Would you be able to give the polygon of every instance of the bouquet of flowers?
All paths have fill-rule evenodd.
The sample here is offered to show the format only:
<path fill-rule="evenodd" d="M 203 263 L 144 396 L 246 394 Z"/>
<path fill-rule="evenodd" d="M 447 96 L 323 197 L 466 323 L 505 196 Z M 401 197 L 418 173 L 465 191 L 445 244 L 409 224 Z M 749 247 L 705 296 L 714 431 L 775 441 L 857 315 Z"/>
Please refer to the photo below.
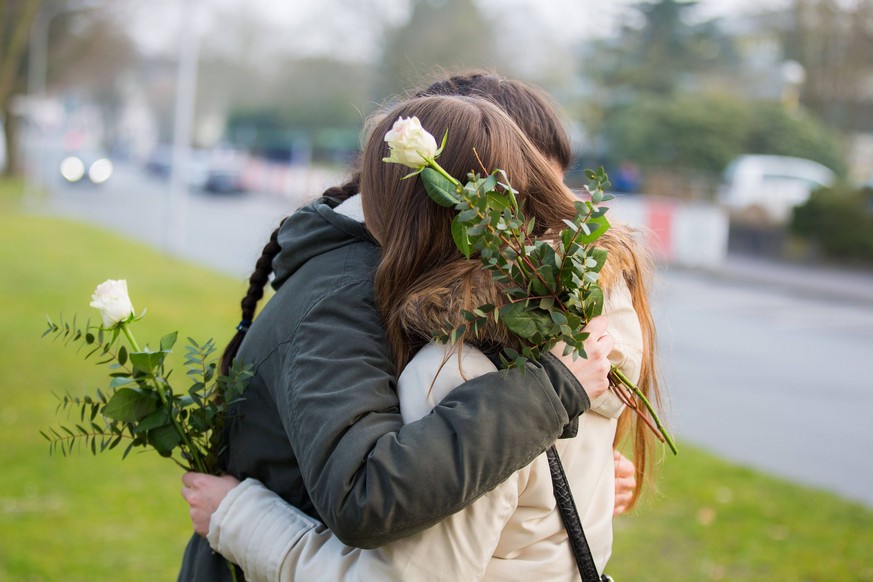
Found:
<path fill-rule="evenodd" d="M 602 313 L 604 296 L 598 284 L 598 274 L 607 259 L 607 251 L 594 244 L 610 226 L 605 216 L 607 208 L 599 205 L 613 198 L 603 190 L 609 183 L 604 169 L 586 170 L 588 200 L 575 201 L 576 213 L 572 220 L 565 220 L 566 229 L 541 240 L 533 236 L 535 224 L 523 215 L 507 174 L 501 169 L 468 174 L 466 184 L 448 174 L 436 161 L 448 138 L 447 133 L 438 148 L 435 137 L 423 129 L 418 118 L 398 119 L 385 137 L 391 155 L 382 161 L 405 165 L 415 171 L 405 177 L 420 176 L 430 198 L 439 205 L 456 209 L 451 229 L 454 242 L 467 259 L 475 256 L 494 281 L 505 284 L 506 301 L 502 306 L 484 305 L 462 315 L 466 323 L 456 328 L 439 331 L 437 339 L 453 343 L 466 331 L 476 334 L 490 318 L 503 325 L 520 339 L 523 345 L 521 353 L 507 347 L 501 356 L 504 367 L 522 366 L 527 360 L 534 360 L 560 342 L 566 342 L 568 352 L 585 358 L 583 343 L 588 335 L 582 330 L 588 321 Z M 678 450 L 645 395 L 613 365 L 610 374 L 611 390 L 649 426 L 661 441 L 666 443 L 675 455 Z"/>
<path fill-rule="evenodd" d="M 80 421 L 39 432 L 49 441 L 49 453 L 58 451 L 65 456 L 84 447 L 94 454 L 113 449 L 126 442 L 123 459 L 135 448 L 152 449 L 186 470 L 219 475 L 220 436 L 228 406 L 240 399 L 251 375 L 251 366 L 242 367 L 235 361 L 227 375 L 219 375 L 213 355 L 216 349 L 211 339 L 202 344 L 189 337 L 184 362 L 189 385 L 186 391 L 177 394 L 171 383 L 172 370 L 167 370 L 166 359 L 177 342 L 177 331 L 163 336 L 155 349 L 140 346 L 130 329 L 144 314 L 136 316 L 124 280 L 109 280 L 97 286 L 90 305 L 99 310 L 103 325 L 92 325 L 89 320 L 83 328 L 78 327 L 76 321 L 55 323 L 50 320 L 44 334 L 86 350 L 85 358 L 97 357 L 97 364 L 109 365 L 109 384 L 90 395 L 61 395 L 58 409 L 77 416 Z M 234 580 L 236 569 L 229 563 Z M 128 346 L 118 340 L 123 336 Z"/>
<path fill-rule="evenodd" d="M 202 344 L 188 337 L 185 362 L 186 374 L 191 383 L 186 393 L 176 393 L 170 382 L 172 371 L 165 368 L 165 360 L 177 342 L 177 331 L 160 338 L 157 349 L 141 348 L 129 328 L 145 314 L 136 317 L 124 280 L 108 280 L 97 287 L 90 305 L 100 311 L 103 326 L 94 326 L 89 322 L 81 329 L 74 322 L 56 324 L 50 320 L 43 336 L 52 335 L 68 344 L 77 344 L 88 349 L 85 358 L 98 357 L 98 364 L 109 365 L 109 385 L 103 390 L 97 389 L 93 395 L 78 396 L 67 394 L 60 398 L 59 410 L 78 409 L 80 423 L 40 432 L 50 442 L 50 453 L 58 450 L 65 456 L 83 445 L 95 453 L 113 449 L 123 442 L 127 443 L 124 458 L 135 448 L 153 449 L 160 455 L 171 459 L 183 469 L 214 474 L 218 473 L 219 438 L 227 407 L 240 398 L 252 371 L 235 363 L 228 376 L 216 375 L 216 363 L 211 357 L 216 350 L 212 339 Z M 128 346 L 118 345 L 121 335 L 126 338 Z"/>

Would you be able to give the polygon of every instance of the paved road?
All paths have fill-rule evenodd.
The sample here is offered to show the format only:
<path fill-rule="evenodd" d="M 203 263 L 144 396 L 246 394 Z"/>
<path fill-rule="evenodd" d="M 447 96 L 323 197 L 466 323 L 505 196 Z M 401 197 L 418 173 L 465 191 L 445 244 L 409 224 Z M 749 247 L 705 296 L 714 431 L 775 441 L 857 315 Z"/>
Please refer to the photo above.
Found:
<path fill-rule="evenodd" d="M 873 302 L 826 298 L 799 287 L 767 286 L 744 279 L 669 271 L 663 278 L 658 304 L 662 354 L 672 402 L 672 422 L 680 437 L 727 457 L 803 483 L 820 486 L 873 506 L 873 430 L 868 414 L 873 408 Z M 873 278 L 865 283 L 873 290 Z"/>
<path fill-rule="evenodd" d="M 672 406 L 670 421 L 678 438 L 700 445 L 725 457 L 801 482 L 825 488 L 873 507 L 873 427 L 867 415 L 873 408 L 873 274 L 795 268 L 732 258 L 719 273 L 663 269 L 659 276 L 655 302 L 662 344 L 661 359 Z M 270 231 L 295 203 L 256 193 L 235 197 L 217 197 L 195 192 L 188 200 L 184 242 L 178 254 L 241 279 L 248 275 Z M 168 246 L 166 184 L 145 178 L 137 169 L 121 167 L 111 183 L 102 189 L 58 188 L 47 210 L 101 224 L 164 249 Z"/>

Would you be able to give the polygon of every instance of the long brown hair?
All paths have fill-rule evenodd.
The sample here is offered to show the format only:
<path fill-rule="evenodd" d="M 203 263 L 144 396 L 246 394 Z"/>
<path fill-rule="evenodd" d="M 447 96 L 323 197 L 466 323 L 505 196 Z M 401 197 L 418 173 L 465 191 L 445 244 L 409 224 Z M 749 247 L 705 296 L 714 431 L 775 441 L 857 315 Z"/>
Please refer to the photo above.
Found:
<path fill-rule="evenodd" d="M 375 279 L 376 297 L 385 322 L 388 341 L 394 353 L 398 372 L 408 362 L 423 338 L 410 336 L 398 316 L 399 308 L 408 297 L 420 289 L 431 274 L 460 259 L 449 230 L 455 210 L 437 206 L 428 198 L 420 180 L 402 180 L 411 170 L 403 166 L 385 163 L 381 160 L 389 155 L 383 137 L 399 117 L 418 117 L 425 129 L 440 137 L 448 130 L 449 140 L 439 159 L 441 165 L 451 175 L 465 179 L 468 173 L 501 168 L 507 172 L 520 197 L 526 215 L 535 218 L 541 233 L 561 225 L 561 220 L 572 218 L 575 212 L 570 191 L 561 182 L 548 161 L 530 142 L 517 126 L 499 107 L 485 100 L 465 97 L 441 97 L 432 96 L 408 100 L 384 115 L 378 117 L 363 151 L 361 167 L 362 201 L 367 227 L 382 247 L 382 256 Z"/>
<path fill-rule="evenodd" d="M 495 294 L 495 286 L 474 263 L 462 259 L 449 232 L 454 210 L 438 207 L 427 196 L 419 179 L 402 180 L 410 169 L 381 161 L 390 154 L 382 138 L 398 117 L 417 116 L 426 130 L 439 137 L 448 129 L 449 140 L 439 162 L 451 175 L 464 179 L 468 172 L 504 168 L 517 191 L 526 215 L 535 218 L 540 234 L 563 228 L 562 220 L 575 216 L 572 194 L 556 175 L 553 164 L 500 108 L 482 99 L 452 96 L 442 97 L 427 96 L 409 100 L 374 118 L 363 153 L 361 168 L 362 199 L 367 226 L 383 248 L 375 282 L 376 296 L 399 372 L 422 345 L 428 341 L 433 330 L 411 324 L 407 314 L 433 312 L 433 318 L 451 316 L 461 309 L 473 310 Z M 643 354 L 639 387 L 649 398 L 659 402 L 655 365 L 655 335 L 648 295 L 651 270 L 648 255 L 638 243 L 631 229 L 616 226 L 602 237 L 600 244 L 611 253 L 602 275 L 606 292 L 621 276 L 628 285 L 643 333 Z M 627 410 L 620 420 L 615 441 L 633 434 L 634 461 L 637 473 L 636 503 L 645 481 L 653 442 L 652 433 Z M 493 328 L 484 334 L 499 343 L 512 340 Z M 427 315 L 412 320 L 429 319 Z"/>
<path fill-rule="evenodd" d="M 640 372 L 637 386 L 657 409 L 661 409 L 661 393 L 657 368 L 657 353 L 656 330 L 650 303 L 651 286 L 654 274 L 654 265 L 652 255 L 644 245 L 642 233 L 626 225 L 614 224 L 598 241 L 598 245 L 608 251 L 608 259 L 601 273 L 600 283 L 606 292 L 614 285 L 616 277 L 622 277 L 629 290 L 633 307 L 639 322 L 642 334 L 642 352 Z M 652 461 L 651 455 L 655 446 L 655 436 L 644 422 L 639 421 L 635 413 L 629 409 L 625 409 L 618 420 L 614 445 L 618 448 L 627 443 L 632 447 L 636 481 L 634 495 L 626 510 L 631 510 L 636 505 L 645 486 L 650 481 Z"/>

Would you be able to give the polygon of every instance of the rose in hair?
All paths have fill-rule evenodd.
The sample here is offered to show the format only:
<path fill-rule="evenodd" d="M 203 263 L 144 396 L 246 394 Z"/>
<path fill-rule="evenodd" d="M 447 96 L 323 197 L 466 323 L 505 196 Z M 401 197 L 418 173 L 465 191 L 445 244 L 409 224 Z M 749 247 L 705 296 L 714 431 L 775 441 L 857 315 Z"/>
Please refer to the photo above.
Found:
<path fill-rule="evenodd" d="M 409 118 L 400 117 L 394 124 L 391 130 L 386 134 L 384 139 L 388 144 L 391 156 L 382 160 L 386 162 L 397 163 L 415 169 L 420 169 L 437 156 L 439 152 L 435 138 L 423 128 L 418 118 L 414 116 Z"/>

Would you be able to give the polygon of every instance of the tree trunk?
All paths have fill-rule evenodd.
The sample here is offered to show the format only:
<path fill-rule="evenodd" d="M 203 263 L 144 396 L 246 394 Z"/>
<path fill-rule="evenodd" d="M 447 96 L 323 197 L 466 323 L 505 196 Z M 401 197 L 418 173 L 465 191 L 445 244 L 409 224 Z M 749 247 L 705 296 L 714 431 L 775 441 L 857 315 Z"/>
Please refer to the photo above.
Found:
<path fill-rule="evenodd" d="M 3 170 L 3 176 L 8 177 L 19 176 L 22 170 L 18 136 L 19 136 L 18 125 L 19 119 L 11 113 L 10 108 L 7 102 L 7 106 L 3 108 L 2 112 L 4 140 L 6 155 L 6 164 Z"/>

